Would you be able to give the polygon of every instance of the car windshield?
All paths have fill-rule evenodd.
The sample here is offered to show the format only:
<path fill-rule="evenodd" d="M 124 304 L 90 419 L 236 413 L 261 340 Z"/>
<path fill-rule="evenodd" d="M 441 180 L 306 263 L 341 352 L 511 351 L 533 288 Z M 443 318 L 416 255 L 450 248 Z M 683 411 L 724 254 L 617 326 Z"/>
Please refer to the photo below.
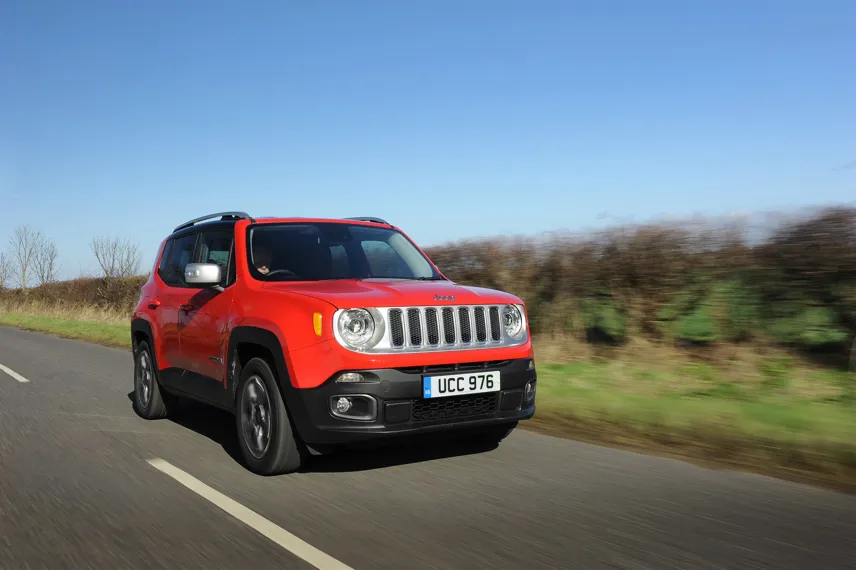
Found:
<path fill-rule="evenodd" d="M 402 233 L 393 229 L 341 223 L 300 222 L 302 223 L 263 224 L 251 227 L 249 237 L 250 271 L 256 279 L 271 281 L 354 279 L 373 279 L 436 280 L 444 279 L 426 258 Z"/>

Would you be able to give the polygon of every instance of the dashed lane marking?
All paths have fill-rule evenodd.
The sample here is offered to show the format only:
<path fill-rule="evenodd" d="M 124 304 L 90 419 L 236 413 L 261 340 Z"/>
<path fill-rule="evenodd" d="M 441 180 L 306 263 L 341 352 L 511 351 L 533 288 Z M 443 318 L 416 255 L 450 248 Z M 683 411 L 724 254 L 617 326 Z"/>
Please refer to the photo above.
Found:
<path fill-rule="evenodd" d="M 7 367 L 1 364 L 0 365 L 0 371 L 4 372 L 11 377 L 16 380 L 20 383 L 29 383 L 29 380 Z"/>
<path fill-rule="evenodd" d="M 312 546 L 253 511 L 207 485 L 186 472 L 159 458 L 154 458 L 147 460 L 150 465 L 171 477 L 186 487 L 293 554 L 320 570 L 353 570 L 353 569 Z"/>

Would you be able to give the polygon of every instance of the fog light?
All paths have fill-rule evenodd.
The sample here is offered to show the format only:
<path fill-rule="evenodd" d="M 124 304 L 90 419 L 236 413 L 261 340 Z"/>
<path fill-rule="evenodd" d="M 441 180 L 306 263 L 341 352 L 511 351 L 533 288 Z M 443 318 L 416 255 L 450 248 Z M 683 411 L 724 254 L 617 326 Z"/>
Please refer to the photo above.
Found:
<path fill-rule="evenodd" d="M 366 381 L 365 377 L 361 374 L 356 372 L 348 372 L 340 375 L 336 380 L 337 383 L 353 383 L 364 382 Z"/>
<path fill-rule="evenodd" d="M 344 397 L 340 397 L 336 402 L 336 411 L 341 414 L 345 414 L 352 407 L 352 403 L 348 398 Z"/>
<path fill-rule="evenodd" d="M 362 421 L 373 421 L 377 416 L 377 402 L 373 396 L 365 394 L 349 394 L 347 395 L 339 395 L 331 397 L 330 402 L 330 413 L 334 416 L 343 419 Z"/>
<path fill-rule="evenodd" d="M 536 391 L 536 380 L 531 380 L 526 384 L 524 392 L 524 401 L 527 403 L 531 402 L 534 399 Z"/>

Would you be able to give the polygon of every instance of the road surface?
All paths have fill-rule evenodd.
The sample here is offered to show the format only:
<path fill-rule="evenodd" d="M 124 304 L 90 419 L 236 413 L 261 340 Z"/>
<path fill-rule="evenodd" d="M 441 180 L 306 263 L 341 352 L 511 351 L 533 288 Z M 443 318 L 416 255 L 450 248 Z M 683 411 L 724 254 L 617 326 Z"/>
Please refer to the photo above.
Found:
<path fill-rule="evenodd" d="M 240 466 L 230 416 L 195 408 L 174 420 L 144 421 L 133 414 L 130 401 L 132 361 L 128 352 L 0 326 L 0 568 L 123 568 L 258 568 L 379 570 L 468 569 L 775 569 L 804 568 L 813 570 L 856 568 L 856 497 L 754 475 L 713 471 L 674 461 L 517 431 L 497 449 L 430 448 L 353 454 L 316 460 L 305 473 L 262 479 Z"/>

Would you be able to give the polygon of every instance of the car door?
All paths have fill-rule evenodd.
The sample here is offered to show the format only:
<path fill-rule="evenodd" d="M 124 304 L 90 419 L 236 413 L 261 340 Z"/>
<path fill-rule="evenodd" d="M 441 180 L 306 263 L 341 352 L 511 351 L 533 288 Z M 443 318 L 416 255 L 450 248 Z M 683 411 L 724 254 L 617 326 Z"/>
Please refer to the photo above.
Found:
<path fill-rule="evenodd" d="M 226 354 L 229 338 L 228 320 L 233 299 L 235 277 L 234 258 L 234 236 L 231 230 L 201 230 L 194 257 L 195 263 L 215 263 L 221 267 L 221 291 L 211 288 L 199 289 L 179 311 L 178 322 L 182 362 L 186 363 L 187 369 L 195 373 L 185 377 L 185 389 L 196 395 L 219 403 L 225 395 L 225 380 Z"/>
<path fill-rule="evenodd" d="M 158 361 L 161 368 L 183 368 L 187 365 L 181 357 L 179 328 L 179 316 L 181 307 L 188 304 L 193 295 L 200 289 L 188 287 L 184 277 L 184 268 L 192 260 L 198 237 L 197 231 L 173 238 L 164 255 L 164 260 L 159 269 L 159 276 L 164 285 L 159 292 L 157 312 L 159 316 L 162 341 Z M 173 385 L 168 375 L 164 380 Z"/>

